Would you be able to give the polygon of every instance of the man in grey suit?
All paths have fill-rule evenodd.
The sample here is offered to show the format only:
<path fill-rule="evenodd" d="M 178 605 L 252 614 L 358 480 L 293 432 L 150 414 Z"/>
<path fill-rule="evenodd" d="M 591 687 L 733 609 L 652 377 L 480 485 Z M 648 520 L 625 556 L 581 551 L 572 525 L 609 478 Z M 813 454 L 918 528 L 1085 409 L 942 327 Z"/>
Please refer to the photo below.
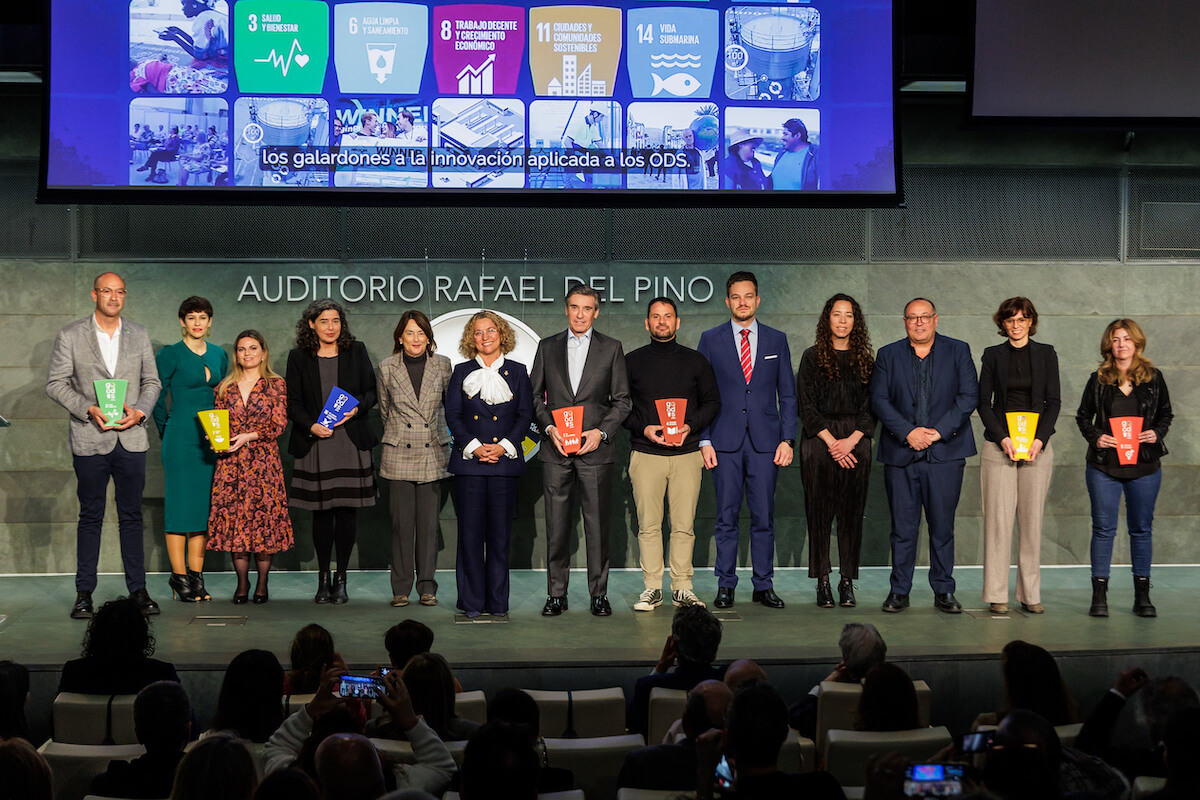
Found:
<path fill-rule="evenodd" d="M 543 472 L 547 543 L 548 598 L 542 614 L 555 617 L 566 610 L 570 555 L 569 546 L 572 489 L 578 487 L 585 535 L 591 614 L 601 617 L 612 614 L 607 595 L 609 563 L 609 503 L 615 459 L 615 434 L 632 407 L 622 343 L 592 329 L 599 312 L 599 296 L 593 288 L 579 283 L 570 288 L 565 302 L 569 329 L 540 341 L 531 372 L 535 420 L 548 439 L 540 449 Z M 581 445 L 578 452 L 567 456 L 552 411 L 571 406 L 583 406 Z"/>
<path fill-rule="evenodd" d="M 64 327 L 56 337 L 48 374 L 46 394 L 70 413 L 68 433 L 78 485 L 80 509 L 77 531 L 76 599 L 70 617 L 83 620 L 92 616 L 106 491 L 110 477 L 114 483 L 119 522 L 120 543 L 127 589 L 145 614 L 159 614 L 159 607 L 147 594 L 143 545 L 142 495 L 145 482 L 148 437 L 143 423 L 152 412 L 161 388 L 150 340 L 146 328 L 121 318 L 126 292 L 124 280 L 115 273 L 103 273 L 95 279 L 91 293 L 96 311 Z M 97 403 L 94 380 L 117 379 L 128 381 L 123 417 L 110 425 Z"/>

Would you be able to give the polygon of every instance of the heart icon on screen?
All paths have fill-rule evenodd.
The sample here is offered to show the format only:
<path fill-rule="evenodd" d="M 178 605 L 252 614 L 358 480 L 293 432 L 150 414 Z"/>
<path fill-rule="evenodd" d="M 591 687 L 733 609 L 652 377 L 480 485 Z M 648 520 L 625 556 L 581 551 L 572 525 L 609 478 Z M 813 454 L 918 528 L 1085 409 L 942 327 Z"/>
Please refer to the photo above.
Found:
<path fill-rule="evenodd" d="M 295 62 L 298 66 L 303 67 L 308 63 L 310 59 L 309 55 L 305 54 L 300 54 L 295 57 Z"/>

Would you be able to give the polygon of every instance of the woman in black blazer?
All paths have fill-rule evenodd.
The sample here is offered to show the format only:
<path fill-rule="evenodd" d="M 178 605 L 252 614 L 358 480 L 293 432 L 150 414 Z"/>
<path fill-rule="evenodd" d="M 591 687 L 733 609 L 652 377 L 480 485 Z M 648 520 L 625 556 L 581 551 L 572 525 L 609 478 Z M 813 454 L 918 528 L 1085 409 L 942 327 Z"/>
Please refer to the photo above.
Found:
<path fill-rule="evenodd" d="M 376 404 L 376 375 L 366 347 L 351 334 L 343 307 L 328 298 L 310 302 L 297 326 L 296 348 L 289 353 L 286 375 L 288 395 L 288 416 L 293 425 L 287 451 L 296 458 L 289 494 L 289 507 L 313 511 L 313 535 L 319 570 L 319 583 L 314 602 L 341 604 L 347 602 L 346 573 L 356 536 L 356 508 L 374 506 L 376 492 L 371 449 L 379 442 L 367 423 L 367 411 Z M 330 429 L 316 421 L 334 385 L 356 398 L 359 404 Z M 331 554 L 336 544 L 338 570 L 331 581 Z"/>
<path fill-rule="evenodd" d="M 497 313 L 485 310 L 473 314 L 464 329 L 458 352 L 469 359 L 455 367 L 445 394 L 446 419 L 454 441 L 448 470 L 455 476 L 455 502 L 458 519 L 457 577 L 458 607 L 471 619 L 486 613 L 496 616 L 507 616 L 509 604 L 509 555 L 512 523 L 519 477 L 526 470 L 522 444 L 534 415 L 532 389 L 525 365 L 505 358 L 515 347 L 515 336 L 510 326 Z"/>
<path fill-rule="evenodd" d="M 979 412 L 987 442 L 981 450 L 981 483 L 984 523 L 984 577 L 982 598 L 993 613 L 1007 613 L 1008 586 L 1013 518 L 1018 522 L 1018 570 L 1016 596 L 1026 613 L 1041 614 L 1044 610 L 1040 597 L 1040 548 L 1044 504 L 1053 471 L 1053 451 L 1049 444 L 1061 406 L 1058 358 L 1053 347 L 1033 341 L 1030 337 L 1036 333 L 1038 316 L 1032 302 L 1023 296 L 1005 299 L 993 317 L 998 333 L 1008 340 L 983 351 L 979 385 Z M 1028 451 L 1014 443 L 1013 433 L 1020 433 L 1008 422 L 1007 413 L 1036 413 L 1038 417 Z"/>

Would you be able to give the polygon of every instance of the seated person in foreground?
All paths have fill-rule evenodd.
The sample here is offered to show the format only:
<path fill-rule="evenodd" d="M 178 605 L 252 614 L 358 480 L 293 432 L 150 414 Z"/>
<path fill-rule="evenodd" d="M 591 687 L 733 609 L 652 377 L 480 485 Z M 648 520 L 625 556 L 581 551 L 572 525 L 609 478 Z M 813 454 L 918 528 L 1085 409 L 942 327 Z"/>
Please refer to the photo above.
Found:
<path fill-rule="evenodd" d="M 886 644 L 876 627 L 869 623 L 848 623 L 843 627 L 838 643 L 843 659 L 824 680 L 849 683 L 861 683 L 869 670 L 885 661 L 887 649 Z M 807 695 L 789 708 L 789 725 L 806 738 L 815 739 L 817 710 L 820 683 L 814 685 Z"/>
<path fill-rule="evenodd" d="M 1200 796 L 1200 709 L 1193 706 L 1180 709 L 1171 715 L 1165 726 L 1163 742 L 1167 767 L 1167 782 L 1163 789 L 1149 796 L 1146 800 L 1192 800 Z"/>
<path fill-rule="evenodd" d="M 25 712 L 30 700 L 30 671 L 22 665 L 10 660 L 2 660 L 0 664 L 0 740 L 15 738 L 29 739 L 29 730 Z"/>
<path fill-rule="evenodd" d="M 913 730 L 921 727 L 918 702 L 913 682 L 906 672 L 896 664 L 884 663 L 871 668 L 864 679 L 862 692 L 856 713 L 855 731 L 884 732 Z"/>
<path fill-rule="evenodd" d="M 712 679 L 721 680 L 725 670 L 713 666 L 721 642 L 722 630 L 720 621 L 702 605 L 678 607 L 672 620 L 672 632 L 667 638 L 660 658 L 651 674 L 637 680 L 627 712 L 627 727 L 630 733 L 647 735 L 650 693 L 655 688 L 663 688 L 689 690 L 702 681 Z"/>
<path fill-rule="evenodd" d="M 780 798 L 802 798 L 806 800 L 844 800 L 845 796 L 837 780 L 827 772 L 790 774 L 779 771 L 777 765 L 780 750 L 787 737 L 787 707 L 777 689 L 767 683 L 751 682 L 742 686 L 734 695 L 729 707 L 724 730 L 711 729 L 696 739 L 697 763 L 697 799 L 710 800 L 714 792 L 714 773 L 723 754 L 733 778 L 733 790 L 722 790 L 721 797 L 743 800 L 776 800 Z"/>
<path fill-rule="evenodd" d="M 179 682 L 179 677 L 172 664 L 151 658 L 155 649 L 155 641 L 150 629 L 150 623 L 135 600 L 128 598 L 120 598 L 103 604 L 89 622 L 83 643 L 83 658 L 66 662 L 61 673 L 58 691 L 92 694 L 135 694 L 151 683 L 162 680 Z"/>
<path fill-rule="evenodd" d="M 414 711 L 421 716 L 429 727 L 444 741 L 466 741 L 480 728 L 479 723 L 457 716 L 455 712 L 455 680 L 448 664 L 442 655 L 434 653 L 424 653 L 413 656 L 399 672 L 411 698 Z M 373 737 L 395 739 L 407 738 L 402 727 L 386 711 L 384 716 L 367 722 L 366 735 Z"/>
<path fill-rule="evenodd" d="M 191 734 L 191 711 L 187 694 L 180 684 L 170 681 L 159 681 L 151 684 L 138 693 L 134 703 L 134 722 L 137 739 L 146 749 L 146 754 L 131 761 L 110 760 L 107 771 L 93 778 L 91 794 L 110 797 L 131 798 L 164 798 L 170 795 L 176 772 Z"/>
<path fill-rule="evenodd" d="M 508 688 L 500 691 L 489 699 L 487 707 L 487 720 L 489 724 L 505 723 L 526 736 L 528 744 L 539 758 L 539 766 L 537 790 L 539 794 L 568 791 L 574 788 L 574 776 L 570 770 L 550 765 L 545 742 L 540 733 L 540 714 L 536 701 L 527 693 L 518 689 Z"/>
<path fill-rule="evenodd" d="M 695 739 L 708 730 L 723 727 L 726 712 L 733 695 L 729 688 L 721 681 L 707 680 L 696 685 L 689 691 L 682 719 L 683 738 L 672 744 L 658 744 L 637 749 L 626 755 L 617 780 L 617 787 L 651 790 L 690 790 L 695 787 L 697 766 Z"/>
<path fill-rule="evenodd" d="M 490 723 L 481 728 L 472 738 L 466 747 L 462 769 L 460 795 L 463 800 L 537 800 L 539 763 L 534 751 L 525 745 L 525 737 L 516 727 L 503 723 Z"/>

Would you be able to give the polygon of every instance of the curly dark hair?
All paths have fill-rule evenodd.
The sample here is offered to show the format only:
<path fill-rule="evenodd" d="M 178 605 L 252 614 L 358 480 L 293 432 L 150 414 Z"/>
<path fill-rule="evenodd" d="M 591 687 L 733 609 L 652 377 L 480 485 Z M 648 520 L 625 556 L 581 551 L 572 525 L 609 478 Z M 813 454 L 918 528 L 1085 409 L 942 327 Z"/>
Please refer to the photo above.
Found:
<path fill-rule="evenodd" d="M 850 354 L 854 370 L 861 383 L 865 384 L 869 383 L 874 363 L 874 355 L 865 318 L 857 301 L 851 296 L 839 292 L 827 300 L 818 320 L 815 337 L 815 352 L 818 368 L 822 375 L 829 380 L 834 381 L 840 378 L 838 362 L 832 343 L 832 334 L 829 319 L 835 303 L 845 301 L 851 304 L 854 317 L 854 323 L 850 336 Z"/>
<path fill-rule="evenodd" d="M 129 661 L 152 656 L 155 651 L 155 639 L 150 630 L 149 622 L 134 599 L 125 597 L 106 602 L 95 613 L 88 625 L 83 642 L 81 655 L 85 658 L 92 658 L 114 661 Z"/>
<path fill-rule="evenodd" d="M 341 322 L 341 332 L 337 341 L 337 345 L 339 352 L 347 350 L 355 339 L 350 330 L 345 309 L 337 301 L 327 298 L 312 301 L 306 308 L 297 324 L 296 335 L 296 347 L 315 357 L 320 346 L 320 342 L 314 330 L 310 325 L 325 311 L 334 310 L 338 312 Z"/>

